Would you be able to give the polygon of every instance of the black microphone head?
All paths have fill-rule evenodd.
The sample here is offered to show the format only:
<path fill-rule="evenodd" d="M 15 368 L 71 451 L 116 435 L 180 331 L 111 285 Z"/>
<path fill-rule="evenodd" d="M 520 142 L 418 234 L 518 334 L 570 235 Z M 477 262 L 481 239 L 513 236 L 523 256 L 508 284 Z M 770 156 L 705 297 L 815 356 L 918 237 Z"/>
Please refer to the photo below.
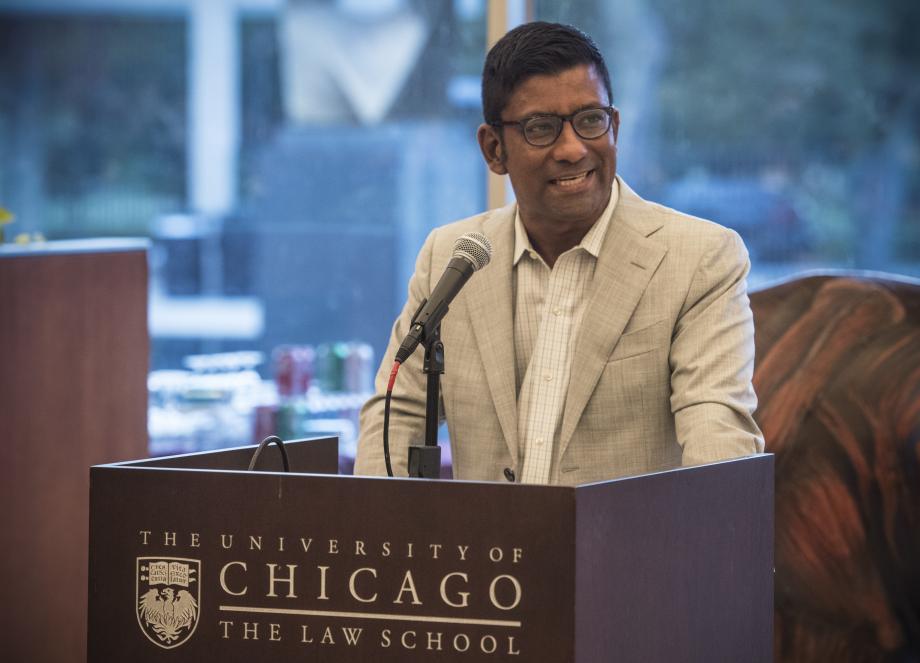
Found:
<path fill-rule="evenodd" d="M 488 264 L 490 260 L 492 251 L 491 243 L 485 235 L 475 232 L 471 232 L 463 235 L 458 238 L 455 243 L 452 257 L 467 259 L 472 265 L 475 272 Z"/>

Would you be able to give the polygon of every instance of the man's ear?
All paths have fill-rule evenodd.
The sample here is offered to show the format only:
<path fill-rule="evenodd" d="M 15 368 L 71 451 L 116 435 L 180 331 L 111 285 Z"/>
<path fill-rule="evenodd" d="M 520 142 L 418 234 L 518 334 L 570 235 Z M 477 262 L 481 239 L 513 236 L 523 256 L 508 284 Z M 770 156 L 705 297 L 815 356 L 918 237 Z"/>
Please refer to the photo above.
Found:
<path fill-rule="evenodd" d="M 620 119 L 619 110 L 615 107 L 613 111 L 612 122 L 612 131 L 614 139 L 614 144 L 616 144 L 618 137 L 618 131 L 620 123 Z"/>
<path fill-rule="evenodd" d="M 508 172 L 505 166 L 505 158 L 503 141 L 496 128 L 487 124 L 481 124 L 478 129 L 477 133 L 477 137 L 482 154 L 489 169 L 494 173 L 500 175 L 504 175 Z"/>

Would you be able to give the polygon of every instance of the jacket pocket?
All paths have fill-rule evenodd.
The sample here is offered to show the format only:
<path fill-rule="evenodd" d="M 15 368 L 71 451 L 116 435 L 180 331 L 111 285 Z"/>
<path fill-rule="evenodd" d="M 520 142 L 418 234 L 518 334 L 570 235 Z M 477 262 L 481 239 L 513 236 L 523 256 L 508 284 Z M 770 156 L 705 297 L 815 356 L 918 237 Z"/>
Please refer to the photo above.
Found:
<path fill-rule="evenodd" d="M 665 331 L 665 320 L 661 320 L 641 329 L 629 332 L 621 336 L 607 360 L 608 364 L 647 353 L 661 346 L 666 342 Z"/>

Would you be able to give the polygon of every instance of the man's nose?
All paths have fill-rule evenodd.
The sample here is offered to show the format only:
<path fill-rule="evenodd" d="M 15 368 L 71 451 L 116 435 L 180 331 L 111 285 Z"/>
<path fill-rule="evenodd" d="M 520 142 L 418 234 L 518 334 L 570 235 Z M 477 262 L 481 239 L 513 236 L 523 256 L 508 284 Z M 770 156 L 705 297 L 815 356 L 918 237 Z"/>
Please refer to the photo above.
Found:
<path fill-rule="evenodd" d="M 587 153 L 587 148 L 581 138 L 577 135 L 572 126 L 570 121 L 564 121 L 560 134 L 553 146 L 553 156 L 556 160 L 570 162 L 574 163 L 582 159 Z"/>

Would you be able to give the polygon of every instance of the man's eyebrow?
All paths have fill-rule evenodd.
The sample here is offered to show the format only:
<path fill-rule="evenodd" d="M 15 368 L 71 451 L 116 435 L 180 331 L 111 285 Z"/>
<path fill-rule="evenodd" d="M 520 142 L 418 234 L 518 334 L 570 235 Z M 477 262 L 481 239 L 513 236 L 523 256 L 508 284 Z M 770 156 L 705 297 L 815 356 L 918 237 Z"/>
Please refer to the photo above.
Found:
<path fill-rule="evenodd" d="M 538 117 L 556 116 L 560 116 L 563 114 L 547 111 L 536 111 L 524 115 L 522 119 Z M 575 109 L 572 113 L 577 113 L 585 110 L 601 108 L 607 108 L 609 104 L 605 105 L 598 101 L 599 102 L 589 103 Z"/>

